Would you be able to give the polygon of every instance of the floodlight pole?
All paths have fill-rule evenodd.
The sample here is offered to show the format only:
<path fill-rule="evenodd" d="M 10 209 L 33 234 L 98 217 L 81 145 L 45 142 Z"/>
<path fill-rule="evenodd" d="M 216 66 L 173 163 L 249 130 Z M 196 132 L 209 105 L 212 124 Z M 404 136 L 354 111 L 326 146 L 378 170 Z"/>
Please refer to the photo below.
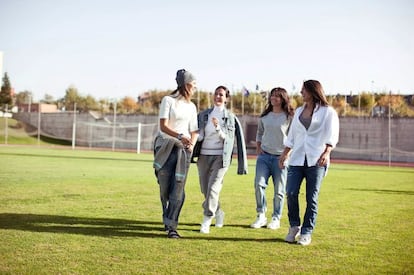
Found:
<path fill-rule="evenodd" d="M 391 167 L 391 106 L 392 108 L 391 99 L 391 90 L 389 93 L 389 102 L 388 119 L 388 166 Z"/>
<path fill-rule="evenodd" d="M 30 93 L 29 95 L 29 102 L 28 109 L 28 113 L 31 113 L 31 107 L 32 97 Z"/>
<path fill-rule="evenodd" d="M 41 103 L 39 100 L 38 107 L 38 120 L 37 135 L 37 141 L 39 147 L 40 145 L 40 135 L 41 119 Z"/>
<path fill-rule="evenodd" d="M 142 124 L 140 123 L 138 123 L 137 138 L 137 154 L 140 154 L 140 150 L 141 138 L 141 132 Z"/>
<path fill-rule="evenodd" d="M 75 148 L 76 138 L 76 101 L 74 104 L 74 110 L 73 121 L 72 138 L 72 150 L 76 149 Z"/>
<path fill-rule="evenodd" d="M 112 151 L 116 150 L 115 149 L 115 142 L 116 126 L 116 113 L 117 105 L 117 101 L 115 98 L 114 107 L 113 123 L 112 140 Z"/>
<path fill-rule="evenodd" d="M 6 104 L 6 108 L 4 113 L 5 123 L 5 143 L 7 146 L 8 142 L 8 104 Z"/>

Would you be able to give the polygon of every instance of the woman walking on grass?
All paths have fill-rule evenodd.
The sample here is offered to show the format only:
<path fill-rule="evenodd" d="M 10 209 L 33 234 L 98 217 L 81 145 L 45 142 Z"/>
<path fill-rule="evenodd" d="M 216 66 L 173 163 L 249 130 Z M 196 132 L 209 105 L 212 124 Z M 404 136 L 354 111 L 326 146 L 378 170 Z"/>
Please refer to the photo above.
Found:
<path fill-rule="evenodd" d="M 246 148 L 242 128 L 238 119 L 231 111 L 226 108 L 226 104 L 230 96 L 230 92 L 225 86 L 220 86 L 215 89 L 213 100 L 214 102 L 214 107 L 201 112 L 198 116 L 199 129 L 199 136 L 193 157 L 197 159 L 197 164 L 199 175 L 200 189 L 204 196 L 203 209 L 204 218 L 201 224 L 200 232 L 206 234 L 210 233 L 210 225 L 215 217 L 215 227 L 223 227 L 224 223 L 224 212 L 221 207 L 219 199 L 220 194 L 223 184 L 223 179 L 231 163 L 234 144 L 237 140 L 238 174 L 247 174 L 247 159 Z"/>
<path fill-rule="evenodd" d="M 284 202 L 286 179 L 287 169 L 278 167 L 279 158 L 284 148 L 283 143 L 286 137 L 294 111 L 290 105 L 287 91 L 283 88 L 278 87 L 271 90 L 266 107 L 259 119 L 256 137 L 256 150 L 257 154 L 256 169 L 256 174 L 254 183 L 255 191 L 257 217 L 253 224 L 249 225 L 253 228 L 260 228 L 267 225 L 268 229 L 276 229 L 280 228 L 280 223 Z M 274 188 L 272 217 L 270 223 L 267 223 L 266 212 L 267 208 L 266 191 L 270 177 L 272 178 Z"/>
<path fill-rule="evenodd" d="M 180 238 L 177 229 L 179 217 L 185 198 L 185 194 L 184 189 L 190 164 L 192 151 L 198 136 L 197 113 L 196 107 L 191 99 L 196 89 L 195 77 L 188 71 L 182 69 L 177 71 L 176 77 L 177 89 L 169 95 L 164 97 L 161 102 L 159 114 L 159 132 L 154 142 L 154 166 L 156 175 L 160 190 L 160 198 L 162 205 L 162 216 L 165 230 L 167 233 L 168 238 Z"/>
<path fill-rule="evenodd" d="M 323 90 L 322 86 L 319 81 L 313 80 L 304 81 L 301 93 L 303 97 L 304 105 L 298 108 L 295 113 L 285 144 L 285 148 L 279 162 L 280 169 L 285 167 L 285 162 L 289 157 L 289 162 L 286 191 L 287 197 L 288 215 L 290 224 L 290 228 L 285 240 L 290 243 L 294 243 L 299 235 L 297 243 L 301 245 L 309 245 L 311 242 L 311 235 L 315 227 L 318 210 L 318 200 L 321 184 L 329 165 L 331 152 L 338 142 L 339 132 L 339 120 L 336 112 L 328 103 Z M 306 179 L 306 209 L 302 224 L 299 215 L 299 203 L 298 196 L 303 179 Z"/>

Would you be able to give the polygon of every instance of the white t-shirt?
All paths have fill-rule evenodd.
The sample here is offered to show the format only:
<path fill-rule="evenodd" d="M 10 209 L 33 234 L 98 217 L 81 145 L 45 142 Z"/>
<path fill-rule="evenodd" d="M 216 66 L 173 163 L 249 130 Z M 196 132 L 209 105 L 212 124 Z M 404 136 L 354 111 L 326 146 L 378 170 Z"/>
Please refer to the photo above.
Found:
<path fill-rule="evenodd" d="M 175 131 L 184 135 L 184 136 L 191 137 L 190 133 L 198 130 L 197 113 L 196 107 L 194 103 L 186 101 L 182 96 L 174 97 L 169 96 L 165 96 L 162 100 L 160 106 L 159 119 L 168 119 L 168 127 L 175 130 Z M 165 134 L 160 130 L 159 130 L 161 134 Z"/>

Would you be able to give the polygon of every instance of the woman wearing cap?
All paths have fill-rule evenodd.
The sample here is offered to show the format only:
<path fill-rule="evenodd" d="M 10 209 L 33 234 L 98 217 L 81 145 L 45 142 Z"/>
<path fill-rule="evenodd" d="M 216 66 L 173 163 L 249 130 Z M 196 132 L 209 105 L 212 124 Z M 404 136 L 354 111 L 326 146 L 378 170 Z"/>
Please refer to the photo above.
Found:
<path fill-rule="evenodd" d="M 315 80 L 308 80 L 303 83 L 301 93 L 303 97 L 304 104 L 296 110 L 285 144 L 285 149 L 279 160 L 279 167 L 284 168 L 286 160 L 289 158 L 289 162 L 286 191 L 287 198 L 288 214 L 290 228 L 285 240 L 290 243 L 296 242 L 296 238 L 299 236 L 297 243 L 301 245 L 309 245 L 311 242 L 311 235 L 315 227 L 318 208 L 318 201 L 319 193 L 322 181 L 325 175 L 329 164 L 331 151 L 337 145 L 339 134 L 339 120 L 336 111 L 329 105 L 320 82 Z M 302 224 L 301 223 L 298 196 L 303 179 L 306 179 L 306 209 Z"/>
<path fill-rule="evenodd" d="M 179 217 L 185 198 L 185 193 L 184 189 L 188 171 L 190 164 L 193 147 L 197 140 L 198 135 L 197 112 L 196 107 L 191 99 L 196 89 L 196 84 L 195 77 L 188 71 L 182 69 L 177 71 L 176 77 L 177 87 L 171 94 L 162 98 L 160 106 L 159 117 L 159 132 L 154 142 L 154 166 L 156 175 L 160 190 L 160 198 L 162 205 L 162 213 L 164 228 L 167 233 L 168 238 L 180 238 L 177 229 Z"/>
<path fill-rule="evenodd" d="M 226 108 L 226 103 L 230 96 L 229 90 L 224 86 L 220 86 L 215 89 L 213 100 L 215 102 L 213 107 L 203 111 L 198 116 L 198 121 L 200 132 L 193 157 L 198 157 L 197 164 L 199 176 L 200 188 L 204 196 L 203 209 L 204 218 L 201 227 L 200 232 L 206 234 L 210 233 L 210 226 L 214 217 L 216 227 L 222 227 L 224 223 L 224 212 L 221 207 L 219 200 L 219 196 L 223 185 L 223 179 L 231 163 L 234 145 L 237 139 L 237 147 L 238 167 L 237 174 L 247 174 L 247 159 L 246 148 L 242 128 L 238 119 L 231 111 Z"/>

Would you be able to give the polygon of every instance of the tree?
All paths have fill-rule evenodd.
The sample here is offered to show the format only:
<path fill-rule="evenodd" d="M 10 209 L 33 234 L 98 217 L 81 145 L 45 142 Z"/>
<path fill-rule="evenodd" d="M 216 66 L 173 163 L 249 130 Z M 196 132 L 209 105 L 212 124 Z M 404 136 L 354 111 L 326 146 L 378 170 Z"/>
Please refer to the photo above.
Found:
<path fill-rule="evenodd" d="M 63 99 L 58 101 L 58 105 L 59 107 L 62 103 L 65 108 L 66 111 L 72 111 L 74 110 L 75 102 L 76 104 L 76 110 L 80 112 L 86 112 L 92 110 L 100 110 L 100 107 L 98 103 L 95 99 L 95 98 L 90 95 L 89 95 L 85 97 L 81 96 L 78 91 L 77 88 L 71 85 L 66 91 L 65 96 Z"/>
<path fill-rule="evenodd" d="M 73 110 L 74 108 L 75 103 L 79 103 L 80 99 L 80 96 L 76 87 L 72 86 L 71 86 L 66 90 L 64 98 L 64 106 L 66 110 Z"/>
<path fill-rule="evenodd" d="M 32 92 L 26 90 L 21 92 L 20 92 L 16 94 L 16 103 L 17 105 L 22 104 L 28 104 L 32 103 L 32 100 L 33 96 Z"/>
<path fill-rule="evenodd" d="M 161 91 L 153 90 L 149 92 L 149 96 L 147 100 L 145 101 L 144 106 L 148 108 L 149 106 L 152 110 L 152 113 L 157 114 L 159 111 L 159 106 L 163 97 L 171 93 L 173 91 Z"/>
<path fill-rule="evenodd" d="M 295 109 L 303 105 L 304 104 L 302 95 L 300 94 L 295 94 L 291 97 L 290 102 L 293 108 L 295 108 Z"/>
<path fill-rule="evenodd" d="M 358 107 L 358 106 L 362 109 L 360 110 L 364 110 L 369 113 L 375 104 L 375 100 L 374 95 L 368 92 L 362 92 L 357 96 L 353 97 L 352 102 L 352 106 Z"/>
<path fill-rule="evenodd" d="M 99 105 L 98 111 L 99 111 L 103 114 L 108 113 L 109 111 L 109 104 L 107 99 L 100 99 L 98 102 L 98 107 Z"/>
<path fill-rule="evenodd" d="M 4 75 L 3 79 L 3 83 L 1 87 L 0 96 L 0 106 L 3 106 L 7 104 L 10 107 L 12 105 L 13 101 L 13 90 L 8 77 L 7 72 Z"/>
<path fill-rule="evenodd" d="M 138 105 L 135 99 L 127 96 L 123 98 L 120 103 L 121 107 L 121 108 L 120 112 L 129 113 L 133 113 L 137 111 Z"/>
<path fill-rule="evenodd" d="M 382 95 L 377 102 L 377 105 L 383 107 L 389 111 L 388 108 L 391 107 L 391 115 L 403 117 L 409 115 L 410 111 L 410 110 L 407 104 L 404 99 L 401 95 Z"/>
<path fill-rule="evenodd" d="M 78 107 L 76 108 L 80 111 L 78 112 L 87 112 L 91 110 L 99 110 L 100 108 L 98 103 L 93 96 L 89 95 L 88 95 L 85 97 L 79 96 Z"/>
<path fill-rule="evenodd" d="M 332 96 L 329 98 L 331 102 L 332 107 L 337 111 L 338 115 L 340 115 L 341 116 L 346 114 L 346 108 L 347 104 L 346 102 L 346 98 L 338 94 L 339 95 L 333 96 Z"/>
<path fill-rule="evenodd" d="M 53 96 L 49 94 L 45 94 L 44 97 L 43 102 L 50 104 L 56 103 L 55 102 L 55 100 Z"/>

